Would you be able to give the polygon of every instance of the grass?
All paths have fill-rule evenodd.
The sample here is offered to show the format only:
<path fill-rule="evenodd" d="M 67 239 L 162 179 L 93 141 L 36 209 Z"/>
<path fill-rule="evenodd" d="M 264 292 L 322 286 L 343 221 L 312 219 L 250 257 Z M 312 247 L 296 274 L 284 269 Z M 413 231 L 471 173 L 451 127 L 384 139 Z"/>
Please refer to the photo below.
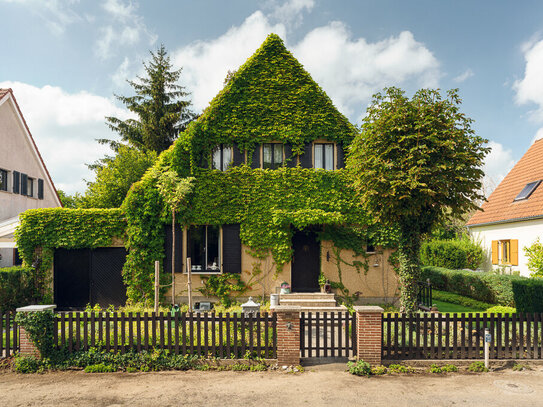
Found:
<path fill-rule="evenodd" d="M 484 312 L 485 310 L 483 309 L 467 307 L 462 305 L 444 302 L 445 301 L 433 300 L 433 302 L 438 308 L 439 312 L 446 313 L 469 313 Z"/>

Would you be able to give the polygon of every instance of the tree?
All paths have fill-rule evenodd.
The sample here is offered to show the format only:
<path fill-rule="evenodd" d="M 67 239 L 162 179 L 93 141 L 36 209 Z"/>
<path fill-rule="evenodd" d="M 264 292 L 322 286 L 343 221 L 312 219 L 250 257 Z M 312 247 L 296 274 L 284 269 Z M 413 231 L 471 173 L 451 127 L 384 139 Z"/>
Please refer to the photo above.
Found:
<path fill-rule="evenodd" d="M 143 62 L 146 77 L 137 77 L 139 82 L 127 80 L 137 95 L 128 97 L 115 95 L 130 111 L 136 115 L 138 119 L 121 120 L 115 117 L 106 117 L 107 125 L 120 135 L 122 140 L 143 151 L 154 151 L 158 153 L 168 148 L 178 136 L 195 117 L 194 113 L 190 109 L 190 100 L 181 99 L 189 95 L 183 86 L 177 84 L 183 69 L 172 70 L 172 65 L 163 44 L 154 54 L 151 50 L 151 61 L 147 63 Z M 119 142 L 102 138 L 99 142 L 110 145 L 115 151 L 118 147 Z"/>
<path fill-rule="evenodd" d="M 175 304 L 175 233 L 176 215 L 186 197 L 192 189 L 194 178 L 190 177 L 186 178 L 180 178 L 176 171 L 167 168 L 162 172 L 156 170 L 157 182 L 157 188 L 165 203 L 170 210 L 172 215 L 172 281 L 171 285 L 172 295 L 172 305 Z"/>
<path fill-rule="evenodd" d="M 70 195 L 64 192 L 63 190 L 57 189 L 57 191 L 58 195 L 63 207 L 65 208 L 72 209 L 79 207 L 82 199 L 82 196 L 78 193 L 73 194 L 75 195 Z"/>
<path fill-rule="evenodd" d="M 361 132 L 352 143 L 347 165 L 353 176 L 354 182 L 364 208 L 377 222 L 398 227 L 400 233 L 398 253 L 401 311 L 412 312 L 417 308 L 417 284 L 420 280 L 419 254 L 421 237 L 430 231 L 433 225 L 445 216 L 460 216 L 465 212 L 478 208 L 476 202 L 485 198 L 481 194 L 482 169 L 483 159 L 490 149 L 484 146 L 487 140 L 475 135 L 471 126 L 472 120 L 459 111 L 461 101 L 456 90 L 450 90 L 444 99 L 437 90 L 419 90 L 411 100 L 407 98 L 402 90 L 392 87 L 374 95 L 363 122 Z"/>
<path fill-rule="evenodd" d="M 95 180 L 91 182 L 87 182 L 87 190 L 77 206 L 88 208 L 111 208 L 120 207 L 133 183 L 140 180 L 149 167 L 155 162 L 157 155 L 154 151 L 142 152 L 133 147 L 122 144 L 117 147 L 117 154 L 114 156 L 107 156 L 88 167 L 94 170 L 96 175 Z"/>

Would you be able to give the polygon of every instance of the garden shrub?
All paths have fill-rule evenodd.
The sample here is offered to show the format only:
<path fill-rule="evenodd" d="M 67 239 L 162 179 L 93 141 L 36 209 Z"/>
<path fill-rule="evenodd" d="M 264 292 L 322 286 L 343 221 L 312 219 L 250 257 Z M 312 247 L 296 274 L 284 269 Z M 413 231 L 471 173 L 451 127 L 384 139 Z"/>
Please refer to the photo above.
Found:
<path fill-rule="evenodd" d="M 34 269 L 30 267 L 18 266 L 12 267 L 0 268 L 0 310 L 13 310 L 18 307 L 33 303 L 36 295 Z"/>
<path fill-rule="evenodd" d="M 42 357 L 48 357 L 53 354 L 55 350 L 54 331 L 54 327 L 55 315 L 53 311 L 47 310 L 48 311 L 36 312 L 18 312 L 15 318 L 17 323 L 25 329 L 25 330 L 37 349 L 39 350 Z"/>
<path fill-rule="evenodd" d="M 387 373 L 387 369 L 385 366 L 381 365 L 379 366 L 375 366 L 371 368 L 371 374 L 374 375 L 383 375 Z"/>
<path fill-rule="evenodd" d="M 34 356 L 24 356 L 18 355 L 15 359 L 14 369 L 17 373 L 21 373 L 23 374 L 40 372 L 44 370 L 43 364 L 39 359 Z"/>
<path fill-rule="evenodd" d="M 473 372 L 488 372 L 489 370 L 490 369 L 486 368 L 484 362 L 480 361 L 476 361 L 476 362 L 471 363 L 468 368 L 468 371 Z"/>
<path fill-rule="evenodd" d="M 543 277 L 543 244 L 538 237 L 535 242 L 530 246 L 524 247 L 524 251 L 527 258 L 527 266 L 531 273 L 531 277 L 536 277 L 540 278 Z"/>
<path fill-rule="evenodd" d="M 362 360 L 359 360 L 355 362 L 348 362 L 348 370 L 351 374 L 359 376 L 369 376 L 372 374 L 372 370 L 370 364 Z"/>
<path fill-rule="evenodd" d="M 493 304 L 491 304 L 473 299 L 468 297 L 457 294 L 444 291 L 434 290 L 432 292 L 432 299 L 449 303 L 454 304 L 461 305 L 470 308 L 476 309 L 485 310 L 493 306 Z"/>
<path fill-rule="evenodd" d="M 457 372 L 458 370 L 457 366 L 451 364 L 447 364 L 443 366 L 439 366 L 436 364 L 431 364 L 429 370 L 430 373 L 440 373 Z"/>
<path fill-rule="evenodd" d="M 513 291 L 517 312 L 543 312 L 543 280 L 539 279 L 526 279 L 513 282 Z"/>
<path fill-rule="evenodd" d="M 392 364 L 388 366 L 388 372 L 391 373 L 412 373 L 414 372 L 414 368 L 407 366 L 399 364 Z"/>
<path fill-rule="evenodd" d="M 496 304 L 506 306 L 515 307 L 515 302 L 512 284 L 515 281 L 524 281 L 528 280 L 527 278 L 513 275 L 505 275 L 483 272 L 477 272 L 462 270 L 454 270 L 438 267 L 427 266 L 422 268 L 422 275 L 423 279 L 430 279 L 433 288 L 458 294 L 491 304 Z"/>
<path fill-rule="evenodd" d="M 84 368 L 84 372 L 87 373 L 97 373 L 114 372 L 116 371 L 113 366 L 101 363 L 99 364 L 89 365 Z"/>
<path fill-rule="evenodd" d="M 486 309 L 485 313 L 490 314 L 490 313 L 499 314 L 513 314 L 517 312 L 516 308 L 512 307 L 500 306 L 493 306 L 493 307 Z"/>
<path fill-rule="evenodd" d="M 474 270 L 482 263 L 484 256 L 483 249 L 480 244 L 474 242 L 467 238 L 457 240 L 435 240 L 423 243 L 420 252 L 421 263 L 427 266 L 441 267 L 453 269 L 464 269 L 466 268 Z"/>

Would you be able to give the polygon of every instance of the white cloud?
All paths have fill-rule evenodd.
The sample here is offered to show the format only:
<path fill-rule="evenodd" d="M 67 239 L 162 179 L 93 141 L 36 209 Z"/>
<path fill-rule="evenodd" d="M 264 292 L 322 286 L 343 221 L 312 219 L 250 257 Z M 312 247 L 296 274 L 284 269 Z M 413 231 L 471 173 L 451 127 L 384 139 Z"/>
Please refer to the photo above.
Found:
<path fill-rule="evenodd" d="M 453 79 L 455 82 L 460 83 L 461 83 L 474 76 L 474 72 L 469 68 L 462 73 L 454 78 Z"/>
<path fill-rule="evenodd" d="M 126 1 L 120 0 L 105 0 L 102 4 L 102 9 L 106 12 L 104 18 L 109 24 L 99 27 L 99 37 L 96 42 L 94 51 L 96 56 L 103 60 L 108 59 L 113 56 L 115 49 L 120 46 L 133 46 L 145 40 L 150 46 L 155 43 L 157 39 L 157 35 L 150 31 L 144 22 L 144 18 L 137 13 L 138 5 L 130 0 Z"/>
<path fill-rule="evenodd" d="M 414 84 L 418 87 L 436 87 L 440 78 L 439 63 L 430 51 L 407 31 L 379 42 L 369 43 L 363 38 L 352 38 L 345 23 L 334 22 L 309 32 L 299 43 L 288 47 L 314 78 L 325 90 L 339 109 L 350 117 L 364 113 L 363 104 L 368 102 L 373 94 L 384 87 L 396 85 L 400 86 Z M 173 52 L 172 60 L 175 65 L 183 68 L 182 81 L 192 93 L 192 100 L 196 110 L 203 110 L 222 87 L 224 79 L 228 71 L 237 69 L 260 45 L 269 33 L 274 32 L 286 40 L 287 27 L 283 24 L 271 24 L 269 18 L 259 10 L 247 18 L 240 26 L 231 28 L 224 34 L 213 40 L 196 42 Z"/>
<path fill-rule="evenodd" d="M 543 139 L 543 128 L 539 128 L 536 133 L 533 139 L 532 140 L 532 144 L 536 141 L 542 139 Z"/>
<path fill-rule="evenodd" d="M 41 17 L 50 31 L 56 35 L 60 35 L 64 33 L 67 26 L 81 20 L 81 18 L 72 8 L 73 5 L 79 3 L 79 0 L 0 0 L 9 3 L 15 3 L 26 6 L 29 11 Z"/>
<path fill-rule="evenodd" d="M 503 179 L 515 164 L 512 151 L 506 148 L 501 144 L 490 140 L 489 145 L 491 149 L 490 153 L 486 156 L 483 168 L 485 175 L 484 183 L 485 187 L 485 194 L 488 196 L 492 191 Z"/>
<path fill-rule="evenodd" d="M 313 8 L 315 4 L 315 0 L 288 0 L 282 3 L 281 3 L 276 0 L 270 3 L 269 6 L 272 10 L 270 16 L 279 22 L 289 26 L 297 26 L 303 21 L 303 12 L 305 11 L 310 12 Z"/>
<path fill-rule="evenodd" d="M 537 105 L 537 109 L 531 112 L 532 116 L 536 121 L 543 121 L 543 40 L 538 41 L 534 41 L 524 44 L 523 48 L 524 56 L 526 64 L 524 76 L 521 80 L 515 81 L 513 87 L 516 92 L 516 102 L 519 104 L 527 104 L 532 103 Z"/>
<path fill-rule="evenodd" d="M 98 159 L 111 152 L 107 146 L 101 145 L 94 139 L 101 138 L 116 138 L 115 134 L 110 131 L 105 124 L 105 116 L 114 116 L 124 119 L 129 118 L 129 112 L 116 106 L 110 99 L 84 92 L 69 93 L 58 87 L 46 86 L 40 88 L 20 82 L 0 82 L 0 88 L 12 88 L 15 96 L 32 134 L 57 187 L 71 193 L 84 191 L 85 185 L 82 178 L 90 179 L 92 174 L 85 165 Z"/>

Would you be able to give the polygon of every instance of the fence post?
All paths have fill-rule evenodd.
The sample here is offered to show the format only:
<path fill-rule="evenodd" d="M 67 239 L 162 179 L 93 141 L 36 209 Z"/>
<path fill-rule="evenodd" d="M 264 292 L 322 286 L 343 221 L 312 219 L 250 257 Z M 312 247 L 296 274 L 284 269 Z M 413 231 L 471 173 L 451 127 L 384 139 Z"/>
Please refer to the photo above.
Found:
<path fill-rule="evenodd" d="M 42 358 L 40 352 L 36 347 L 28 334 L 23 326 L 19 326 L 19 353 L 24 356 L 34 356 L 38 358 Z M 56 307 L 56 305 L 31 305 L 29 306 L 21 307 L 16 309 L 16 312 L 42 312 L 48 310 L 54 310 Z"/>
<path fill-rule="evenodd" d="M 275 306 L 272 310 L 277 315 L 277 358 L 279 366 L 283 366 L 300 365 L 300 314 L 301 308 L 298 306 Z"/>
<path fill-rule="evenodd" d="M 376 306 L 355 306 L 356 318 L 357 340 L 357 359 L 366 361 L 372 365 L 380 365 L 382 352 L 382 318 L 383 308 Z"/>

